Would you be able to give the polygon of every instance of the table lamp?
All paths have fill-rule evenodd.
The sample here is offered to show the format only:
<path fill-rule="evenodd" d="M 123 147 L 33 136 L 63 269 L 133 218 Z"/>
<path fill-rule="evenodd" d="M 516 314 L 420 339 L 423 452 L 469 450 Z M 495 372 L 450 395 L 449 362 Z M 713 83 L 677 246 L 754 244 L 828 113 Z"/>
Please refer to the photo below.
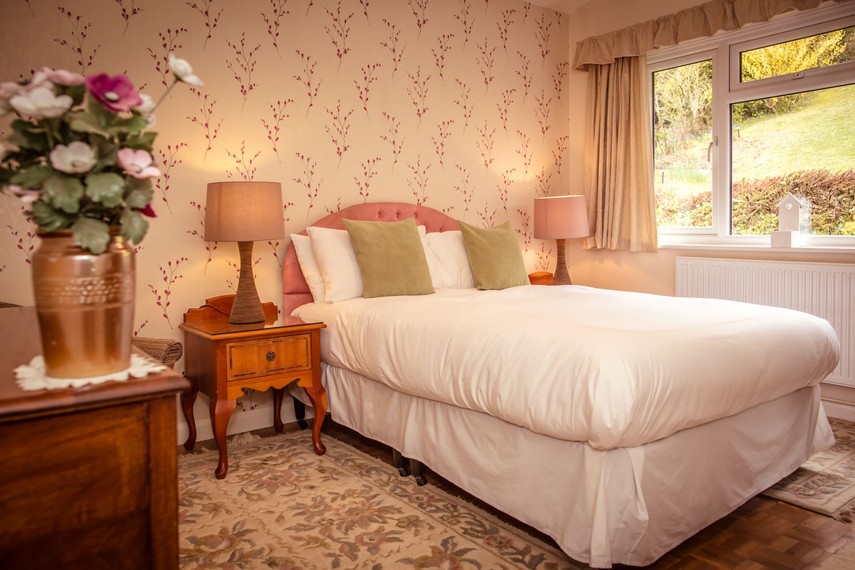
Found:
<path fill-rule="evenodd" d="M 534 199 L 534 237 L 538 239 L 555 239 L 557 247 L 557 265 L 554 273 L 553 284 L 557 285 L 572 284 L 566 266 L 565 252 L 566 238 L 588 237 L 590 233 L 588 222 L 587 207 L 585 197 L 581 195 L 568 195 L 566 196 L 540 197 Z"/>
<path fill-rule="evenodd" d="M 238 286 L 229 322 L 239 324 L 263 322 L 265 318 L 254 280 L 252 262 L 253 241 L 284 238 L 283 204 L 280 183 L 270 182 L 237 181 L 208 183 L 205 216 L 205 241 L 237 241 L 240 255 L 240 265 Z"/>

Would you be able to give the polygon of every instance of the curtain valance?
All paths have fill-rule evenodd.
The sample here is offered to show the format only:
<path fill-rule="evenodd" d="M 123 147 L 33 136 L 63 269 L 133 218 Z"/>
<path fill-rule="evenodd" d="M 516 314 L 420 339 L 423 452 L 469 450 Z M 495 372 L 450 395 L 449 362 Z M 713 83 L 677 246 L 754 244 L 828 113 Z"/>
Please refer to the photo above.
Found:
<path fill-rule="evenodd" d="M 643 55 L 655 49 L 702 37 L 710 37 L 721 31 L 731 31 L 739 29 L 749 23 L 765 22 L 780 14 L 794 10 L 807 10 L 815 8 L 827 0 L 711 0 L 697 6 L 685 9 L 672 14 L 638 24 L 613 32 L 588 38 L 577 43 L 574 65 L 574 69 L 587 70 L 590 64 L 611 64 L 617 58 Z M 831 0 L 835 2 L 847 2 L 853 0 Z"/>

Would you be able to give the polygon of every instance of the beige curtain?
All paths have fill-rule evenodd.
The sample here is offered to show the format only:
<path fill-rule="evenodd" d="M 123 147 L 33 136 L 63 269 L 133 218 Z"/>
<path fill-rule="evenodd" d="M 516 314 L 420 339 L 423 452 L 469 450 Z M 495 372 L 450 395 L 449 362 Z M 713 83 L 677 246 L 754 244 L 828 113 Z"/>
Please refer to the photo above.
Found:
<path fill-rule="evenodd" d="M 587 105 L 589 111 L 586 128 L 585 161 L 585 185 L 589 214 L 593 235 L 586 240 L 585 248 L 638 251 L 657 251 L 657 230 L 655 216 L 651 135 L 646 103 L 649 90 L 645 88 L 645 63 L 638 57 L 617 58 L 612 64 L 591 66 L 589 73 Z"/>
<path fill-rule="evenodd" d="M 694 7 L 685 9 L 670 15 L 631 26 L 618 31 L 588 38 L 577 43 L 574 65 L 575 69 L 586 70 L 592 65 L 610 64 L 617 58 L 642 55 L 661 47 L 670 46 L 693 39 L 714 36 L 717 32 L 737 30 L 749 23 L 765 22 L 780 14 L 795 10 L 810 10 L 822 4 L 826 0 L 711 0 Z M 853 0 L 831 0 L 839 3 Z"/>
<path fill-rule="evenodd" d="M 650 96 L 642 56 L 654 49 L 701 37 L 711 36 L 720 31 L 736 30 L 749 23 L 766 21 L 779 14 L 793 10 L 806 10 L 818 7 L 824 0 L 712 0 L 667 16 L 578 42 L 574 64 L 575 69 L 588 71 L 588 113 L 585 146 L 585 171 L 584 192 L 588 200 L 589 220 L 593 233 L 584 243 L 587 249 L 628 250 L 634 252 L 654 251 L 658 249 L 652 166 L 652 139 L 647 102 Z M 854 0 L 833 0 L 839 2 Z"/>

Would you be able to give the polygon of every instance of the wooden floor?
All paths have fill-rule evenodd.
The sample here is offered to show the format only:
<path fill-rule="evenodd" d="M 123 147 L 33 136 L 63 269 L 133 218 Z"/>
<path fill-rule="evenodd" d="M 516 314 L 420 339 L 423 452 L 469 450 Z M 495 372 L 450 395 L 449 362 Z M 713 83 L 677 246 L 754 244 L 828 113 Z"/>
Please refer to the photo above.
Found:
<path fill-rule="evenodd" d="M 762 496 L 750 500 L 735 512 L 700 532 L 646 568 L 655 569 L 687 569 L 791 570 L 812 568 L 855 539 L 855 524 L 842 523 L 828 517 Z M 326 437 L 333 437 L 385 462 L 392 463 L 390 448 L 362 436 L 326 418 L 323 431 Z M 433 473 L 427 470 L 429 483 L 470 502 L 511 524 L 544 541 L 555 544 L 550 538 L 480 501 Z M 855 570 L 855 559 L 850 567 Z"/>

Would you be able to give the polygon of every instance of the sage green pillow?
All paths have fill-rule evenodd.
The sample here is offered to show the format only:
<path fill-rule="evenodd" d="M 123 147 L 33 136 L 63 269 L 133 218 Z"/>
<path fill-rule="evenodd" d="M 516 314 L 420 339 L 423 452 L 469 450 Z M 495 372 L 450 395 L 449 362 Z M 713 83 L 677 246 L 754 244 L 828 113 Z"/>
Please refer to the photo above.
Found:
<path fill-rule="evenodd" d="M 430 294 L 434 292 L 430 273 L 420 235 L 414 217 L 396 222 L 386 222 L 343 220 L 344 225 L 349 235 L 363 281 L 363 297 L 371 297 Z"/>
<path fill-rule="evenodd" d="M 471 268 L 474 274 L 477 288 L 483 290 L 501 289 L 529 284 L 520 246 L 510 221 L 489 229 L 479 228 L 458 220 Z"/>

